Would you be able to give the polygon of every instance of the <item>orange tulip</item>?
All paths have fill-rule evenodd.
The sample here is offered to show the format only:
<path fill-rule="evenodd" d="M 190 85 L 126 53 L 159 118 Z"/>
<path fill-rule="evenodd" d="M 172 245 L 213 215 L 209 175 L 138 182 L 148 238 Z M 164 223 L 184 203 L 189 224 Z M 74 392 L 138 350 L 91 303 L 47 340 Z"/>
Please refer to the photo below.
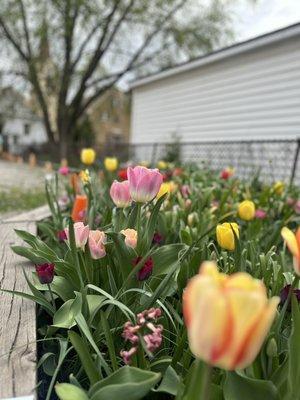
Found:
<path fill-rule="evenodd" d="M 300 276 L 300 226 L 297 230 L 295 234 L 289 229 L 285 227 L 281 229 L 281 234 L 287 245 L 287 246 L 293 257 L 294 271 L 295 269 L 296 274 Z"/>
<path fill-rule="evenodd" d="M 87 196 L 85 195 L 76 195 L 75 201 L 74 202 L 72 211 L 71 216 L 73 221 L 75 222 L 79 222 L 84 220 L 85 218 L 85 214 L 87 210 L 88 202 Z"/>
<path fill-rule="evenodd" d="M 70 175 L 70 184 L 74 193 L 79 193 L 79 177 L 77 173 L 74 173 Z"/>
<path fill-rule="evenodd" d="M 183 296 L 183 311 L 188 331 L 189 343 L 191 350 L 195 356 L 215 366 L 228 370 L 240 369 L 249 366 L 254 360 L 258 353 L 274 319 L 279 298 L 274 297 L 268 301 L 265 287 L 262 281 L 253 278 L 247 273 L 239 272 L 229 276 L 219 272 L 214 262 L 204 262 L 198 274 L 189 281 Z"/>

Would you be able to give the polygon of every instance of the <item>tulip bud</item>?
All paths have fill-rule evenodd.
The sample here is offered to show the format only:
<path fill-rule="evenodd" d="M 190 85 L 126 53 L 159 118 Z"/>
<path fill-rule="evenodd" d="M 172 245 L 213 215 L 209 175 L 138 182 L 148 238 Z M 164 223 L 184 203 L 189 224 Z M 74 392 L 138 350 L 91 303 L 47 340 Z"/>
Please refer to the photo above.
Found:
<path fill-rule="evenodd" d="M 116 171 L 116 170 L 118 167 L 118 162 L 117 158 L 113 157 L 106 157 L 104 161 L 104 165 L 107 171 L 112 172 Z"/>
<path fill-rule="evenodd" d="M 105 247 L 104 245 L 106 242 L 106 236 L 104 232 L 99 230 L 92 230 L 89 232 L 88 241 L 89 247 L 91 255 L 92 258 L 96 260 L 105 257 L 106 253 Z"/>
<path fill-rule="evenodd" d="M 133 229 L 128 229 L 122 230 L 119 232 L 125 236 L 125 244 L 129 247 L 134 248 L 132 249 L 136 248 L 137 244 L 137 231 Z"/>
<path fill-rule="evenodd" d="M 154 266 L 152 257 L 149 257 L 144 263 L 137 273 L 137 278 L 140 282 L 141 281 L 148 279 L 152 273 L 153 267 Z M 133 260 L 133 265 L 135 266 L 139 264 L 142 259 L 140 256 Z"/>
<path fill-rule="evenodd" d="M 300 226 L 297 230 L 295 235 L 291 230 L 286 227 L 285 227 L 281 229 L 281 234 L 289 249 L 293 257 L 293 263 L 296 274 L 300 276 Z"/>
<path fill-rule="evenodd" d="M 235 234 L 239 239 L 239 228 L 237 224 L 235 223 L 225 223 L 217 225 L 216 231 L 217 241 L 220 246 L 224 249 L 231 251 L 235 250 Z"/>
<path fill-rule="evenodd" d="M 278 353 L 278 349 L 277 344 L 275 338 L 271 338 L 268 343 L 267 345 L 266 352 L 268 356 L 269 357 L 271 358 L 276 356 Z"/>
<path fill-rule="evenodd" d="M 88 206 L 88 200 L 86 195 L 76 195 L 72 210 L 71 216 L 73 221 L 76 222 L 81 222 L 84 220 L 86 211 Z"/>
<path fill-rule="evenodd" d="M 84 164 L 88 165 L 92 165 L 94 162 L 96 157 L 96 153 L 95 153 L 94 149 L 90 148 L 83 148 L 81 152 L 81 162 Z"/>
<path fill-rule="evenodd" d="M 162 176 L 160 172 L 156 169 L 149 169 L 145 167 L 141 166 L 137 166 L 133 168 L 128 167 L 127 173 L 128 177 L 130 194 L 132 199 L 137 202 L 141 203 L 145 203 L 154 199 L 158 193 L 162 182 Z"/>
<path fill-rule="evenodd" d="M 276 194 L 281 195 L 283 193 L 285 186 L 284 182 L 279 181 L 277 182 L 273 185 L 273 189 Z"/>
<path fill-rule="evenodd" d="M 248 200 L 244 200 L 246 201 L 241 202 L 238 207 L 238 213 L 240 218 L 246 221 L 250 221 L 250 220 L 254 219 L 255 215 L 255 206 L 253 202 Z"/>
<path fill-rule="evenodd" d="M 41 284 L 50 284 L 53 280 L 54 276 L 54 272 L 55 266 L 53 263 L 45 263 L 43 264 L 37 265 L 35 266 L 37 275 Z"/>
<path fill-rule="evenodd" d="M 86 226 L 82 223 L 84 222 L 78 222 L 73 225 L 74 229 L 75 243 L 77 248 L 84 250 L 84 248 L 87 242 L 89 235 L 89 227 L 87 224 Z M 68 241 L 69 239 L 69 229 L 67 228 L 66 227 L 65 231 Z"/>
<path fill-rule="evenodd" d="M 112 184 L 110 190 L 110 195 L 115 205 L 120 208 L 124 208 L 128 207 L 131 203 L 132 200 L 130 195 L 129 186 L 129 182 L 127 181 L 119 182 L 115 180 Z"/>

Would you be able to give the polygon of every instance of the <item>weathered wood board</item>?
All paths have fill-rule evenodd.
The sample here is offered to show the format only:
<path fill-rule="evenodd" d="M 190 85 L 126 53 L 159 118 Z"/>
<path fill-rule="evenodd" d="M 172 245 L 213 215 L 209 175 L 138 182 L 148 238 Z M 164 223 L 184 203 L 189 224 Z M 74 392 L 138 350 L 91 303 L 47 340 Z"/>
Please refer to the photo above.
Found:
<path fill-rule="evenodd" d="M 0 399 L 10 399 L 15 397 L 28 396 L 35 398 L 36 376 L 36 310 L 35 303 L 29 300 L 24 299 L 18 296 L 0 291 Z M 0 256 L 0 288 L 24 292 L 28 292 L 27 284 L 23 274 L 22 267 L 29 273 L 33 269 L 33 265 L 28 262 L 23 258 L 13 253 L 10 246 L 22 244 L 22 240 L 18 238 L 14 231 L 15 228 L 25 230 L 35 234 L 36 232 L 36 222 L 49 216 L 49 211 L 44 208 L 38 210 L 34 210 L 28 213 L 24 213 L 5 221 L 0 222 L 0 241 L 1 245 Z"/>

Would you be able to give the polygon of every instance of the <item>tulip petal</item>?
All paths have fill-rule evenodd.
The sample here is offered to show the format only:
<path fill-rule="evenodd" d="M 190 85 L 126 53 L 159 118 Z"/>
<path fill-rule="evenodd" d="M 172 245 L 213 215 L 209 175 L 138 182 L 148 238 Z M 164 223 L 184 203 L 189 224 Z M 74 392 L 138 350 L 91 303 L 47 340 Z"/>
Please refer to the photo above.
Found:
<path fill-rule="evenodd" d="M 300 256 L 300 251 L 298 245 L 296 236 L 291 230 L 286 227 L 285 227 L 281 229 L 281 234 L 288 247 L 290 251 L 294 257 L 299 258 Z M 300 233 L 299 236 L 300 238 Z"/>

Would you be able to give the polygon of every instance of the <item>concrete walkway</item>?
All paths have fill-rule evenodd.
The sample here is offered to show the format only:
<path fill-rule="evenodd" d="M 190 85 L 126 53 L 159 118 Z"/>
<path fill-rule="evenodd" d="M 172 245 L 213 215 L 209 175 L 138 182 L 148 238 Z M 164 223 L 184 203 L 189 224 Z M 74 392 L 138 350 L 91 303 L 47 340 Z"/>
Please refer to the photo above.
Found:
<path fill-rule="evenodd" d="M 38 167 L 32 168 L 25 164 L 21 164 L 0 160 L 0 192 L 13 188 L 26 189 L 31 189 L 39 186 L 44 184 L 44 180 L 45 172 L 42 168 Z"/>

